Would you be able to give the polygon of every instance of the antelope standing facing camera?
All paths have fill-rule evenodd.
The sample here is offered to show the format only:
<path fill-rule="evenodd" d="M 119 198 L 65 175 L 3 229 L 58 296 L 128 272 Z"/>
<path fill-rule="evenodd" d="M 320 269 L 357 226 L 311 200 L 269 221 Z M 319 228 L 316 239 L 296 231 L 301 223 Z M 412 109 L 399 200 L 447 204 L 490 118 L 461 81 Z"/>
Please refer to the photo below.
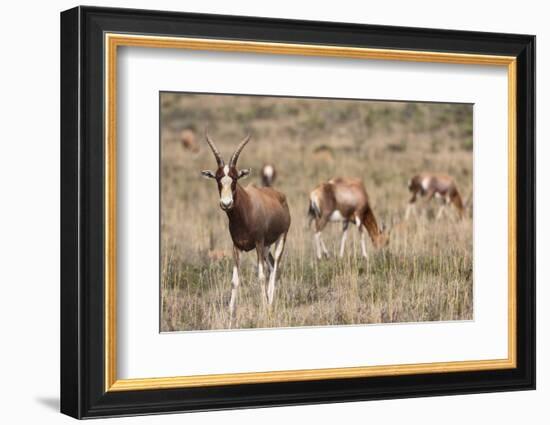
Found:
<path fill-rule="evenodd" d="M 406 210 L 405 219 L 408 219 L 411 213 L 415 213 L 416 200 L 418 196 L 425 198 L 425 205 L 434 197 L 442 199 L 443 203 L 439 209 L 435 219 L 440 219 L 443 213 L 446 212 L 446 208 L 452 203 L 456 208 L 461 219 L 464 217 L 464 206 L 455 182 L 453 178 L 445 174 L 421 173 L 411 178 L 408 183 L 408 188 L 412 195 Z"/>
<path fill-rule="evenodd" d="M 284 248 L 291 220 L 285 195 L 271 188 L 265 187 L 260 188 L 250 184 L 244 189 L 237 181 L 250 174 L 250 169 L 237 169 L 237 162 L 241 152 L 250 139 L 250 134 L 240 143 L 226 165 L 218 150 L 206 131 L 206 140 L 212 151 L 217 163 L 217 171 L 203 170 L 202 176 L 216 180 L 220 197 L 219 205 L 226 213 L 229 220 L 229 230 L 233 243 L 233 257 L 235 263 L 233 269 L 231 297 L 229 307 L 231 318 L 234 315 L 239 284 L 239 275 L 240 255 L 242 251 L 248 252 L 255 249 L 257 254 L 258 277 L 262 290 L 262 297 L 270 306 L 273 300 L 276 276 Z M 265 283 L 266 277 L 264 268 L 266 262 L 269 270 L 269 281 L 266 293 Z M 271 244 L 275 244 L 274 255 L 270 253 Z"/>
<path fill-rule="evenodd" d="M 367 258 L 366 246 L 364 236 L 365 229 L 368 233 L 376 249 L 386 245 L 389 241 L 389 233 L 379 227 L 371 207 L 365 187 L 360 179 L 337 177 L 319 185 L 310 194 L 310 199 L 308 215 L 315 224 L 315 232 L 314 239 L 318 258 L 320 259 L 323 254 L 328 257 L 329 253 L 321 236 L 321 232 L 329 222 L 343 222 L 343 228 L 339 254 L 343 258 L 349 224 L 354 223 L 359 231 L 361 239 L 361 249 L 363 257 Z"/>
<path fill-rule="evenodd" d="M 274 181 L 276 180 L 277 174 L 275 167 L 271 164 L 264 164 L 261 170 L 261 182 L 264 187 L 269 187 L 273 186 Z"/>

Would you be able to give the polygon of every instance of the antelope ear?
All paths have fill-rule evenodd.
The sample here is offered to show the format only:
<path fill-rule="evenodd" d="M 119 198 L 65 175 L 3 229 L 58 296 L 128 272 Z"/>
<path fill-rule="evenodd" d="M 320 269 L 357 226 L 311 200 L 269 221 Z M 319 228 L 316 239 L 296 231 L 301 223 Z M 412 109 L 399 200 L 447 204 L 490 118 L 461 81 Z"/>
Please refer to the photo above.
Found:
<path fill-rule="evenodd" d="M 215 180 L 215 175 L 213 171 L 209 170 L 204 170 L 202 171 L 201 172 L 202 176 L 206 178 L 214 178 Z"/>
<path fill-rule="evenodd" d="M 237 179 L 238 178 L 239 179 L 247 177 L 251 172 L 251 169 L 249 168 L 247 169 L 243 169 L 239 170 Z"/>

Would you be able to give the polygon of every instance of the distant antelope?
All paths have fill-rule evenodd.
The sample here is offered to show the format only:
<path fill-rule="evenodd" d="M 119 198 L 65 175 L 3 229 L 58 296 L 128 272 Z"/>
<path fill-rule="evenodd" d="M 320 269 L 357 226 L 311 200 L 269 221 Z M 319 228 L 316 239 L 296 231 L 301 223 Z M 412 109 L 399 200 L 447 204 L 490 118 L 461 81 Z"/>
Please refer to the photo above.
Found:
<path fill-rule="evenodd" d="M 338 177 L 321 184 L 310 193 L 309 216 L 315 223 L 315 231 L 314 240 L 319 260 L 323 254 L 328 257 L 329 253 L 321 237 L 321 233 L 328 222 L 343 222 L 343 233 L 341 238 L 339 256 L 343 256 L 348 229 L 350 222 L 355 224 L 361 236 L 361 248 L 363 257 L 367 258 L 367 254 L 363 230 L 366 229 L 375 247 L 379 248 L 388 244 L 390 234 L 379 227 L 369 202 L 368 196 L 362 180 L 354 178 L 344 178 Z"/>
<path fill-rule="evenodd" d="M 266 164 L 262 167 L 261 172 L 261 181 L 263 186 L 267 187 L 271 187 L 276 179 L 277 175 L 277 172 L 275 168 L 272 164 Z"/>
<path fill-rule="evenodd" d="M 332 148 L 326 145 L 322 145 L 317 147 L 313 150 L 312 159 L 317 163 L 332 163 L 334 160 L 334 152 Z"/>
<path fill-rule="evenodd" d="M 443 199 L 443 204 L 436 215 L 436 219 L 440 219 L 447 206 L 451 203 L 455 206 L 461 219 L 464 215 L 464 206 L 456 185 L 454 180 L 449 176 L 444 174 L 422 173 L 411 178 L 408 183 L 408 188 L 412 195 L 406 210 L 405 220 L 409 218 L 411 212 L 415 211 L 417 196 L 425 197 L 425 204 L 434 197 Z"/>
<path fill-rule="evenodd" d="M 242 250 L 246 252 L 256 249 L 257 257 L 258 277 L 262 290 L 262 296 L 270 306 L 273 300 L 277 270 L 283 253 L 287 235 L 291 221 L 289 208 L 284 194 L 268 187 L 259 188 L 253 185 L 249 185 L 244 189 L 237 181 L 250 174 L 250 169 L 237 170 L 237 162 L 241 152 L 250 139 L 250 134 L 240 143 L 226 166 L 214 143 L 206 131 L 206 140 L 212 151 L 217 162 L 217 168 L 215 172 L 208 170 L 202 171 L 202 175 L 216 180 L 220 197 L 220 208 L 226 212 L 229 222 L 229 230 L 233 243 L 233 257 L 235 263 L 233 269 L 231 298 L 229 304 L 230 316 L 234 315 L 239 284 L 239 276 L 240 254 Z M 265 286 L 264 262 L 269 267 L 269 281 L 266 293 Z M 271 244 L 275 244 L 274 257 L 270 252 Z"/>
<path fill-rule="evenodd" d="M 182 130 L 180 134 L 180 140 L 184 149 L 190 150 L 190 151 L 195 153 L 199 152 L 200 148 L 196 138 L 195 132 L 191 128 L 187 128 Z"/>

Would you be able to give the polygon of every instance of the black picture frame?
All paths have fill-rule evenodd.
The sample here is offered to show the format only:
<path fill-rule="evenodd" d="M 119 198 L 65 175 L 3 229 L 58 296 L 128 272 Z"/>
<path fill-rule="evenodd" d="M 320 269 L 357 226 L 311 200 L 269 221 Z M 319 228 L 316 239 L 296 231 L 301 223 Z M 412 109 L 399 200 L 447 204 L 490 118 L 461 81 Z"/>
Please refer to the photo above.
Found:
<path fill-rule="evenodd" d="M 535 389 L 535 37 L 530 35 L 504 34 L 260 18 L 90 7 L 77 7 L 61 13 L 61 412 L 76 418 L 81 418 L 306 404 Z M 339 46 L 516 56 L 517 62 L 517 367 L 512 369 L 288 382 L 114 392 L 105 392 L 104 291 L 104 164 L 104 40 L 104 32 L 131 33 L 288 43 L 299 43 Z"/>

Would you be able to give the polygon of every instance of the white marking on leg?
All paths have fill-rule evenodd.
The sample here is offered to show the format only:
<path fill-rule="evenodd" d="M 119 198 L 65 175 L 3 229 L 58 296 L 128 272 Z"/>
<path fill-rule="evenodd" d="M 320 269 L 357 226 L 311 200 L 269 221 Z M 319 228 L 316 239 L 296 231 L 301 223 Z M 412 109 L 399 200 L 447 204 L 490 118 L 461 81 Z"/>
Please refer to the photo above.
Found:
<path fill-rule="evenodd" d="M 361 220 L 359 216 L 355 216 L 355 223 L 358 228 L 362 227 L 361 226 Z"/>
<path fill-rule="evenodd" d="M 323 253 L 328 257 L 330 256 L 329 252 L 320 234 L 319 235 L 319 239 L 321 244 L 322 250 L 323 248 Z"/>
<path fill-rule="evenodd" d="M 268 287 L 267 294 L 268 305 L 271 305 L 273 301 L 274 295 L 276 277 L 279 263 L 283 253 L 286 238 L 286 234 L 283 234 L 279 239 L 276 244 L 274 255 L 274 264 L 272 273 L 270 274 Z"/>
<path fill-rule="evenodd" d="M 365 238 L 365 232 L 366 228 L 363 227 L 362 230 L 360 227 L 360 239 L 362 255 L 365 258 L 369 257 L 367 255 L 367 254 Z"/>
<path fill-rule="evenodd" d="M 233 316 L 235 311 L 236 298 L 237 298 L 239 284 L 240 284 L 238 272 L 238 267 L 235 265 L 233 268 L 233 274 L 231 283 L 232 283 L 231 297 L 229 307 L 231 316 Z"/>
<path fill-rule="evenodd" d="M 263 256 L 258 256 L 258 279 L 260 287 L 262 300 L 263 300 L 264 304 L 266 300 L 266 290 L 265 286 L 266 278 L 264 271 L 264 260 Z"/>
<path fill-rule="evenodd" d="M 263 261 L 264 263 L 263 259 L 260 259 L 259 263 L 258 261 L 258 278 L 260 282 L 264 283 L 266 278 L 265 275 Z"/>
<path fill-rule="evenodd" d="M 347 233 L 349 229 L 347 226 L 343 231 L 343 232 L 340 245 L 340 250 L 339 255 L 341 259 L 344 255 L 345 243 L 347 239 Z"/>
<path fill-rule="evenodd" d="M 233 268 L 232 283 L 231 297 L 229 305 L 230 315 L 232 317 L 234 316 L 236 304 L 236 301 L 238 293 L 238 288 L 240 283 L 239 274 L 239 253 L 234 247 L 234 259 L 235 263 Z"/>
<path fill-rule="evenodd" d="M 321 251 L 320 232 L 316 232 L 314 235 L 314 240 L 316 248 L 317 256 L 318 259 L 321 259 L 322 254 Z"/>

